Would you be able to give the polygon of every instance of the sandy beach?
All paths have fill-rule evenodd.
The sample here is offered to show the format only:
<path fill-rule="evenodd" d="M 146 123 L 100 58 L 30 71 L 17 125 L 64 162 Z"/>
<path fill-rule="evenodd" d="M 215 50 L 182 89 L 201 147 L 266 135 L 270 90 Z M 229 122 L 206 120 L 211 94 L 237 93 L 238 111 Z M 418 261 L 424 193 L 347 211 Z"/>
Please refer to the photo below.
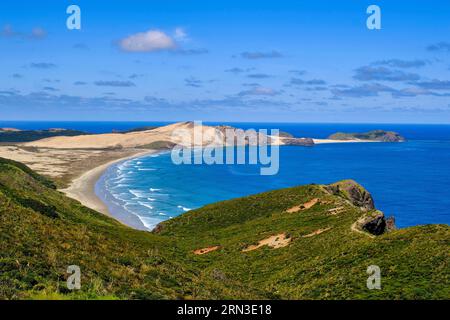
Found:
<path fill-rule="evenodd" d="M 220 127 L 203 126 L 200 130 L 202 135 L 197 136 L 193 122 L 180 122 L 154 129 L 125 133 L 113 133 L 71 136 L 60 136 L 7 146 L 0 146 L 0 156 L 21 162 L 40 173 L 53 179 L 61 191 L 71 198 L 92 209 L 114 218 L 125 224 L 134 228 L 147 230 L 138 217 L 130 213 L 122 211 L 112 214 L 105 203 L 97 197 L 95 190 L 96 183 L 108 167 L 114 164 L 128 159 L 159 152 L 155 149 L 166 149 L 175 143 L 185 145 L 184 138 L 178 137 L 174 139 L 173 134 L 174 130 L 181 130 L 184 137 L 193 137 L 188 147 L 192 145 L 202 146 L 214 143 L 221 145 L 223 141 L 223 134 Z M 352 139 L 348 140 L 312 139 L 315 144 L 377 142 L 376 141 Z M 285 144 L 284 138 L 277 137 L 272 144 L 279 145 Z"/>
<path fill-rule="evenodd" d="M 147 230 L 146 228 L 137 216 L 123 212 L 112 214 L 107 206 L 97 195 L 95 191 L 95 186 L 97 182 L 106 170 L 112 165 L 129 159 L 159 152 L 156 150 L 149 150 L 140 152 L 124 157 L 116 159 L 100 165 L 85 172 L 71 181 L 69 187 L 59 190 L 69 197 L 78 201 L 85 206 L 111 217 L 130 227 L 142 230 Z M 339 143 L 363 142 L 367 142 L 369 141 L 353 140 L 348 140 L 344 141 L 340 140 L 320 139 L 314 139 L 316 144 Z"/>
<path fill-rule="evenodd" d="M 83 173 L 82 175 L 74 179 L 70 185 L 67 188 L 58 190 L 64 193 L 69 197 L 78 201 L 85 206 L 108 216 L 112 217 L 126 225 L 138 229 L 146 230 L 145 226 L 142 223 L 137 217 L 130 215 L 122 215 L 119 217 L 116 215 L 112 215 L 105 203 L 100 199 L 98 197 L 95 191 L 95 185 L 105 171 L 112 165 L 129 159 L 156 153 L 158 150 L 148 150 L 142 152 L 142 151 L 132 155 L 110 161 Z"/>
<path fill-rule="evenodd" d="M 108 167 L 116 162 L 120 161 L 122 159 L 117 159 L 119 160 L 112 161 L 97 167 L 86 172 L 79 177 L 73 180 L 73 181 L 69 187 L 64 189 L 59 190 L 64 193 L 69 197 L 79 201 L 85 206 L 109 216 L 111 216 L 107 207 L 95 194 L 95 185 L 98 180 L 104 172 Z"/>

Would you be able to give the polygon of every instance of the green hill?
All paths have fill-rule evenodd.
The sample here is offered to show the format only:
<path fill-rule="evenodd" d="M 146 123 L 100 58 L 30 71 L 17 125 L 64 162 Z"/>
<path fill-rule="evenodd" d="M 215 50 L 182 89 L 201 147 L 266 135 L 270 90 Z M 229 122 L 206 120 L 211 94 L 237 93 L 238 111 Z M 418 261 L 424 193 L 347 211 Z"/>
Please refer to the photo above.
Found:
<path fill-rule="evenodd" d="M 16 162 L 0 159 L 0 299 L 58 298 L 63 299 L 207 299 L 229 298 L 234 299 L 260 298 L 265 299 L 449 299 L 448 251 L 450 230 L 449 225 L 429 225 L 397 230 L 375 209 L 369 193 L 353 181 L 344 181 L 330 186 L 310 185 L 284 189 L 208 205 L 163 223 L 152 233 L 133 230 L 66 197 L 55 189 L 51 182 Z M 81 290 L 69 291 L 66 287 L 66 270 L 69 265 L 78 265 L 81 269 Z M 378 265 L 381 269 L 381 290 L 368 290 L 366 286 L 368 265 Z"/>

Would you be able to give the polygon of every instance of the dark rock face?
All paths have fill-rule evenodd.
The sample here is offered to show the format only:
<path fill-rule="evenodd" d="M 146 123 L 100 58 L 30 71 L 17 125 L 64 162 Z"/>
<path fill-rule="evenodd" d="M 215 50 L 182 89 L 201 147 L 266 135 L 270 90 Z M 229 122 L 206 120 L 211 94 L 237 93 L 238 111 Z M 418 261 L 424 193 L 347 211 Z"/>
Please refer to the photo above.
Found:
<path fill-rule="evenodd" d="M 354 205 L 362 208 L 366 210 L 371 210 L 375 209 L 374 201 L 370 193 L 366 190 L 360 185 L 356 182 L 352 180 L 345 180 L 326 186 L 327 190 L 331 193 L 337 195 L 342 196 L 348 200 Z"/>
<path fill-rule="evenodd" d="M 302 146 L 314 146 L 315 143 L 314 142 L 312 138 L 284 138 L 282 140 L 285 145 Z"/>
<path fill-rule="evenodd" d="M 385 214 L 380 213 L 374 217 L 368 218 L 363 222 L 362 223 L 361 228 L 366 231 L 374 235 L 379 235 L 383 234 L 386 230 L 386 221 L 384 215 Z"/>
<path fill-rule="evenodd" d="M 356 206 L 362 207 L 369 210 L 375 208 L 373 199 L 370 193 L 364 190 L 362 190 L 356 187 L 350 187 L 347 191 L 353 204 L 358 205 Z"/>

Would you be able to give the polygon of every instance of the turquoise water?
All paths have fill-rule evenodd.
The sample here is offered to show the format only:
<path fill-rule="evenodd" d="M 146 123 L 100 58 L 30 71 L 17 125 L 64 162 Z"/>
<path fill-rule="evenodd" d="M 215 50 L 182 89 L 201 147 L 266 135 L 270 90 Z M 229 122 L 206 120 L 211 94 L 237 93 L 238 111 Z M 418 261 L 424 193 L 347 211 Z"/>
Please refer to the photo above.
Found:
<path fill-rule="evenodd" d="M 277 175 L 269 176 L 260 176 L 258 165 L 173 165 L 169 152 L 127 160 L 110 167 L 96 185 L 96 191 L 99 197 L 105 201 L 114 215 L 127 221 L 127 217 L 139 218 L 145 228 L 151 229 L 159 222 L 179 215 L 187 211 L 210 203 L 275 189 L 311 183 L 325 184 L 348 178 L 358 181 L 372 193 L 377 207 L 388 215 L 395 215 L 397 226 L 402 227 L 431 223 L 450 223 L 450 126 L 342 125 L 297 125 L 291 124 L 281 125 L 253 124 L 253 128 L 276 128 L 293 133 L 297 136 L 324 137 L 330 133 L 338 131 L 365 131 L 375 128 L 395 130 L 406 136 L 409 141 L 402 143 L 366 143 L 317 145 L 312 147 L 285 146 L 280 148 L 280 169 Z M 252 124 L 241 125 L 240 127 L 249 128 Z"/>
<path fill-rule="evenodd" d="M 132 159 L 110 167 L 96 184 L 96 192 L 115 216 L 124 221 L 134 221 L 133 226 L 152 228 L 156 223 L 209 203 L 274 189 L 310 183 L 330 183 L 343 179 L 352 178 L 364 185 L 374 195 L 376 206 L 388 215 L 395 215 L 398 226 L 402 227 L 430 223 L 450 223 L 450 125 L 386 124 L 290 124 L 260 123 L 228 123 L 236 127 L 261 129 L 277 128 L 300 137 L 324 138 L 337 131 L 350 132 L 363 132 L 376 129 L 397 131 L 409 140 L 404 143 L 376 143 L 318 145 L 311 148 L 287 146 L 280 148 L 280 172 L 274 176 L 259 176 L 259 167 L 247 165 L 173 165 L 168 154 Z M 162 125 L 167 124 L 162 122 L 58 122 L 0 121 L 0 127 L 15 127 L 21 129 L 45 129 L 53 127 L 81 130 L 93 133 L 101 133 L 129 129 L 142 126 Z"/>

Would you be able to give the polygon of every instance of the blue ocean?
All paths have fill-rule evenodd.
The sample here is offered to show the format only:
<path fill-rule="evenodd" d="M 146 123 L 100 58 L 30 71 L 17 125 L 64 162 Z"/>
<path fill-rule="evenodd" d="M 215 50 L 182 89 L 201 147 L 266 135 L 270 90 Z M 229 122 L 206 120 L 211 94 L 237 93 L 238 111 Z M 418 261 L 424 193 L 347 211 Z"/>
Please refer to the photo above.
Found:
<path fill-rule="evenodd" d="M 151 229 L 158 223 L 209 203 L 281 188 L 311 183 L 326 184 L 345 179 L 354 179 L 371 192 L 375 200 L 376 207 L 388 216 L 395 215 L 397 227 L 404 227 L 432 223 L 450 223 L 450 125 L 356 124 L 302 124 L 258 123 L 227 123 L 245 129 L 279 129 L 299 137 L 325 138 L 334 132 L 363 132 L 376 129 L 396 131 L 408 139 L 403 143 L 358 143 L 317 145 L 313 147 L 285 146 L 280 147 L 280 164 L 278 174 L 270 176 L 259 175 L 259 165 L 176 165 L 172 163 L 170 153 L 166 152 L 123 161 L 112 166 L 106 171 L 96 185 L 97 195 L 106 203 L 113 214 L 118 216 L 129 215 L 137 216 L 146 228 Z M 6 126 L 27 129 L 58 127 L 77 129 L 96 133 L 123 130 L 146 125 L 161 125 L 166 123 L 104 122 L 0 122 L 0 127 Z"/>

